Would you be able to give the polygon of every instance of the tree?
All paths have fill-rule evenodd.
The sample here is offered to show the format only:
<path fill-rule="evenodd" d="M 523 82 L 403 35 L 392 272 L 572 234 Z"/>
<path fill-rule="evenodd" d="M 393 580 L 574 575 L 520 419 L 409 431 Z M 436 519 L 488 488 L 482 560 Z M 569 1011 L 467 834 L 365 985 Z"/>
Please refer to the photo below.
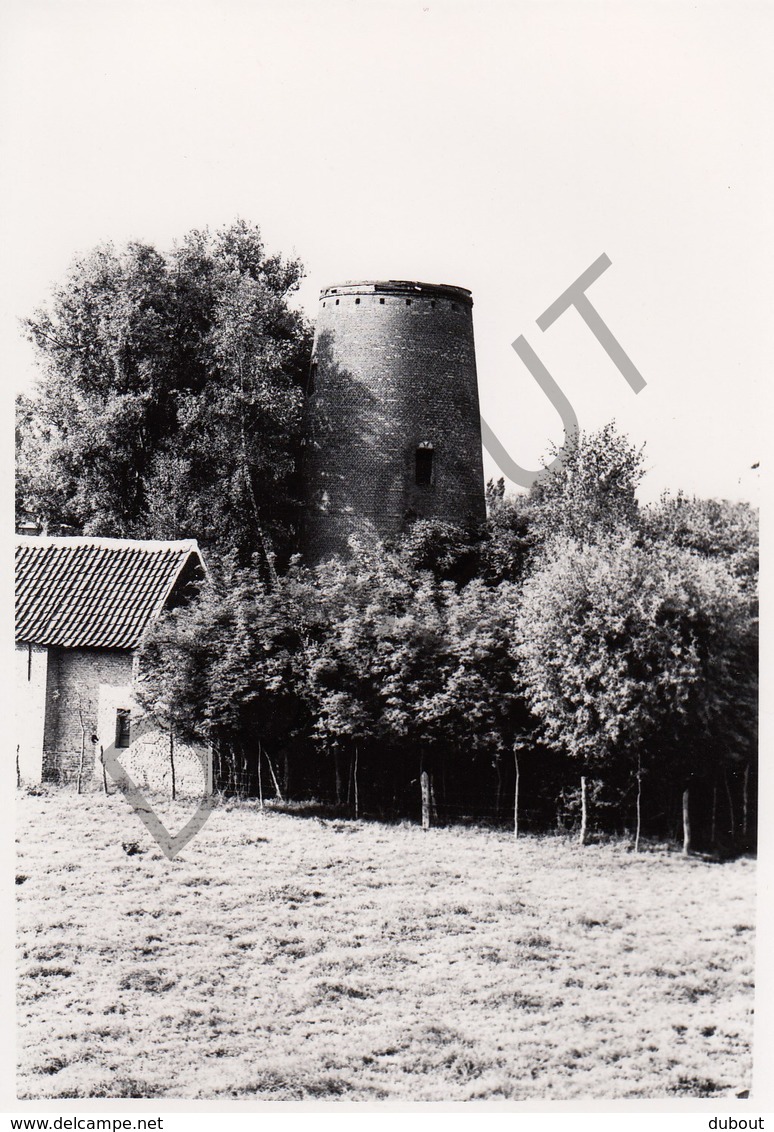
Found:
<path fill-rule="evenodd" d="M 502 799 L 502 760 L 507 751 L 512 753 L 515 772 L 514 807 L 514 832 L 518 834 L 519 752 L 531 727 L 512 657 L 512 640 L 518 605 L 518 587 L 506 581 L 492 588 L 479 578 L 459 590 L 447 586 L 444 595 L 444 614 L 447 642 L 446 652 L 447 660 L 439 688 L 424 706 L 424 712 L 442 727 L 449 749 L 464 753 L 465 770 L 469 775 L 477 758 L 485 758 L 493 765 L 496 775 L 495 813 L 499 816 Z"/>
<path fill-rule="evenodd" d="M 517 626 L 516 653 L 527 699 L 548 740 L 579 765 L 584 804 L 587 774 L 612 773 L 624 766 L 636 766 L 640 783 L 644 763 L 655 778 L 689 781 L 694 773 L 713 773 L 721 759 L 735 757 L 749 706 L 751 671 L 740 659 L 751 655 L 754 626 L 743 589 L 722 563 L 703 561 L 685 550 L 637 546 L 633 535 L 617 534 L 586 545 L 570 540 L 554 544 L 554 555 L 537 567 L 524 586 Z M 581 840 L 585 840 L 585 820 L 581 826 Z"/>
<path fill-rule="evenodd" d="M 143 642 L 139 664 L 138 699 L 151 715 L 183 737 L 210 741 L 227 756 L 233 786 L 241 775 L 249 780 L 241 786 L 252 789 L 260 771 L 262 753 L 286 750 L 298 736 L 308 734 L 313 720 L 307 689 L 308 642 L 322 629 L 316 594 L 306 570 L 293 563 L 287 573 L 270 584 L 256 567 L 240 568 L 231 560 L 212 573 L 195 600 L 166 614 L 149 628 Z"/>
<path fill-rule="evenodd" d="M 401 614 L 411 599 L 412 574 L 395 555 L 352 541 L 352 557 L 346 561 L 334 559 L 317 567 L 315 572 L 316 590 L 326 629 L 325 634 L 310 645 L 308 667 L 308 679 L 315 712 L 314 739 L 319 748 L 332 754 L 335 774 L 337 804 L 344 800 L 343 757 L 349 760 L 347 795 L 354 794 L 357 784 L 355 760 L 358 751 L 366 744 L 371 750 L 384 738 L 380 722 L 382 707 L 381 696 L 380 640 L 388 631 L 394 617 Z"/>
<path fill-rule="evenodd" d="M 309 676 L 316 707 L 315 736 L 324 749 L 333 749 L 337 767 L 337 796 L 341 794 L 340 752 L 348 752 L 352 767 L 355 751 L 380 752 L 383 760 L 396 764 L 406 752 L 423 784 L 423 821 L 428 824 L 438 781 L 445 782 L 448 774 L 456 775 L 467 795 L 480 776 L 475 765 L 493 765 L 501 793 L 501 757 L 513 748 L 515 732 L 524 730 L 525 708 L 517 689 L 510 647 L 517 599 L 517 589 L 507 581 L 494 588 L 477 578 L 461 586 L 449 579 L 440 581 L 434 571 L 416 569 L 404 544 L 394 551 L 353 543 L 351 560 L 330 562 L 315 570 L 319 599 L 326 621 L 326 633 L 310 649 Z M 372 788 L 380 772 L 371 764 Z"/>
<path fill-rule="evenodd" d="M 733 844 L 739 834 L 744 845 L 755 843 L 752 822 L 751 786 L 755 785 L 757 766 L 757 705 L 758 531 L 758 511 L 745 502 L 690 497 L 678 492 L 663 494 L 659 501 L 643 509 L 640 516 L 643 541 L 659 545 L 666 544 L 686 549 L 702 559 L 722 563 L 739 582 L 748 601 L 748 622 L 750 629 L 742 638 L 743 645 L 731 656 L 737 676 L 737 690 L 714 735 L 715 742 L 724 744 L 734 757 L 721 759 L 712 782 L 712 813 L 710 842 L 714 847 L 718 828 L 717 815 L 727 802 L 727 831 Z M 741 813 L 741 828 L 737 829 L 734 794 Z"/>
<path fill-rule="evenodd" d="M 688 497 L 681 492 L 663 494 L 658 502 L 642 509 L 641 522 L 644 535 L 655 543 L 667 542 L 674 546 L 693 551 L 705 558 L 722 560 L 755 596 L 757 587 L 759 527 L 757 510 L 745 502 Z"/>
<path fill-rule="evenodd" d="M 439 583 L 429 570 L 416 570 L 405 553 L 373 545 L 365 546 L 352 539 L 352 556 L 347 562 L 333 561 L 317 568 L 316 575 L 320 602 L 326 616 L 326 636 L 312 650 L 309 673 L 317 707 L 316 738 L 324 747 L 333 750 L 337 771 L 337 795 L 340 791 L 339 752 L 348 751 L 351 768 L 358 753 L 367 746 L 372 761 L 372 781 L 388 772 L 395 786 L 396 751 L 418 752 L 419 776 L 428 788 L 422 792 L 424 821 L 429 820 L 430 776 L 440 734 L 428 702 L 442 684 L 446 660 L 446 641 L 443 594 L 453 583 Z M 375 752 L 391 766 L 378 768 L 373 765 Z"/>
<path fill-rule="evenodd" d="M 538 544 L 538 530 L 531 498 L 525 494 L 505 495 L 503 478 L 495 484 L 490 480 L 487 486 L 487 509 L 488 513 L 486 534 L 479 551 L 481 576 L 493 585 L 503 580 L 519 581 L 523 576 Z"/>
<path fill-rule="evenodd" d="M 415 571 L 430 571 L 438 581 L 450 580 L 460 585 L 469 581 L 478 574 L 481 531 L 472 532 L 454 524 L 437 519 L 419 519 L 413 522 L 397 543 L 397 551 Z"/>
<path fill-rule="evenodd" d="M 535 481 L 529 493 L 533 527 L 543 541 L 559 537 L 572 538 L 585 542 L 623 527 L 636 526 L 638 511 L 636 490 L 644 474 L 644 451 L 635 447 L 609 423 L 595 433 L 576 432 L 567 440 L 562 461 Z"/>
<path fill-rule="evenodd" d="M 257 548 L 268 558 L 272 543 L 285 551 L 294 520 L 293 477 L 301 424 L 302 385 L 310 349 L 309 330 L 287 302 L 301 279 L 301 264 L 266 254 L 258 229 L 240 221 L 216 233 L 190 231 L 168 256 L 137 242 L 119 251 L 107 243 L 76 262 L 45 308 L 26 320 L 26 330 L 38 350 L 42 371 L 34 399 L 24 399 L 19 406 L 19 506 L 52 526 L 66 524 L 83 533 L 139 537 L 193 537 L 223 553 L 235 548 L 245 564 Z"/>

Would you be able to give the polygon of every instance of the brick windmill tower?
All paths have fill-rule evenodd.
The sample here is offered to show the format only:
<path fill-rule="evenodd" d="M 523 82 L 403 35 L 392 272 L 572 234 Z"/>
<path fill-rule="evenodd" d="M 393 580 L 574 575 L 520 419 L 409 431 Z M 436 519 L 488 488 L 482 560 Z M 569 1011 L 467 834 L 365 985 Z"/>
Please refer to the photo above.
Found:
<path fill-rule="evenodd" d="M 353 533 L 387 539 L 396 536 L 416 518 L 436 518 L 468 527 L 486 519 L 478 395 L 470 292 L 462 288 L 405 281 L 382 282 L 353 282 L 324 288 L 321 294 L 307 394 L 308 438 L 304 465 L 306 512 L 302 543 L 307 561 L 316 562 L 335 553 L 347 553 L 347 538 Z"/>

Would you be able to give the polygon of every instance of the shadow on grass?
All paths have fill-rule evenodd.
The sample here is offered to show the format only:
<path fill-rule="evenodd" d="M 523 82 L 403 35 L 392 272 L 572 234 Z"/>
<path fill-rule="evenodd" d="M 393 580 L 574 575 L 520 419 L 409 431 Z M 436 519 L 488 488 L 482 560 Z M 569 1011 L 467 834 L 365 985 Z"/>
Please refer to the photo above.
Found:
<path fill-rule="evenodd" d="M 358 824 L 378 825 L 392 827 L 408 824 L 418 826 L 420 822 L 417 813 L 394 811 L 363 812 L 356 818 L 350 803 L 336 803 L 316 798 L 299 800 L 272 798 L 262 802 L 256 797 L 248 797 L 217 791 L 214 797 L 214 805 L 227 811 L 235 809 L 279 814 L 346 825 L 354 830 Z M 522 830 L 518 840 L 559 842 L 581 849 L 608 845 L 617 846 L 634 857 L 651 855 L 683 857 L 681 842 L 655 838 L 641 837 L 639 849 L 635 855 L 633 834 L 627 833 L 590 832 L 585 846 L 579 846 L 577 830 L 555 828 L 548 830 Z M 512 837 L 512 828 L 507 820 L 475 814 L 458 814 L 434 822 L 432 828 L 467 830 Z M 747 843 L 735 847 L 726 844 L 710 849 L 697 848 L 691 851 L 685 860 L 713 864 L 731 863 L 743 858 L 756 859 L 756 851 Z M 56 795 L 69 788 L 47 784 L 20 787 L 23 793 L 34 796 Z M 150 806 L 172 802 L 168 794 L 145 791 Z M 179 795 L 175 804 L 184 811 L 193 799 Z M 120 788 L 110 791 L 110 797 L 121 793 Z M 87 797 L 97 794 L 95 790 L 83 794 Z"/>

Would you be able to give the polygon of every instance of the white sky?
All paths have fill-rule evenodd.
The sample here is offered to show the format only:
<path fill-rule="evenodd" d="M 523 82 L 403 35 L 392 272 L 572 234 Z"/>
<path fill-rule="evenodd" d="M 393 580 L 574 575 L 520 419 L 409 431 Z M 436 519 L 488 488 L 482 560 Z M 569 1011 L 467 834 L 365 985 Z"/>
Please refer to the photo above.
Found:
<path fill-rule="evenodd" d="M 764 401 L 769 386 L 772 205 L 771 106 L 774 8 L 769 4 L 656 2 L 376 2 L 127 2 L 123 0 L 19 0 L 6 5 L 1 68 L 5 282 L 1 346 L 6 392 L 28 386 L 34 365 L 14 321 L 40 304 L 73 257 L 103 240 L 145 239 L 164 249 L 191 227 L 225 225 L 238 215 L 261 224 L 269 249 L 299 254 L 309 270 L 300 300 L 313 318 L 322 285 L 356 278 L 407 278 L 464 285 L 472 290 L 482 412 L 518 463 L 535 468 L 550 442 L 563 439 L 559 419 L 509 345 L 523 333 L 570 399 L 584 429 L 614 419 L 637 442 L 647 442 L 647 499 L 669 486 L 703 494 L 757 499 L 757 475 L 749 466 L 765 456 Z M 648 383 L 635 396 L 573 310 L 543 333 L 534 320 L 603 251 L 613 262 L 588 295 Z"/>

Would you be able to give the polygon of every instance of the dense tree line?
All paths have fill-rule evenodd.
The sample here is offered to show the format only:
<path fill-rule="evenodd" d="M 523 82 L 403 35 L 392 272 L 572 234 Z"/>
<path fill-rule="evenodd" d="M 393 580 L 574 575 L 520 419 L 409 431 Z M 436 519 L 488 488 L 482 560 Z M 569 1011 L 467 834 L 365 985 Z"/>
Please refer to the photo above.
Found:
<path fill-rule="evenodd" d="M 502 484 L 490 485 L 488 529 L 469 533 L 439 522 L 419 521 L 393 546 L 352 543 L 350 557 L 307 568 L 296 560 L 275 580 L 232 560 L 219 566 L 198 600 L 172 613 L 149 633 L 142 660 L 143 703 L 170 726 L 215 743 L 226 789 L 294 798 L 314 798 L 376 816 L 421 815 L 424 822 L 483 818 L 527 830 L 570 829 L 624 832 L 640 838 L 683 836 L 686 846 L 750 847 L 755 829 L 757 680 L 756 517 L 749 506 L 668 496 L 652 507 L 638 508 L 635 492 L 642 473 L 642 455 L 610 427 L 575 439 L 562 463 L 526 496 L 506 497 Z"/>

